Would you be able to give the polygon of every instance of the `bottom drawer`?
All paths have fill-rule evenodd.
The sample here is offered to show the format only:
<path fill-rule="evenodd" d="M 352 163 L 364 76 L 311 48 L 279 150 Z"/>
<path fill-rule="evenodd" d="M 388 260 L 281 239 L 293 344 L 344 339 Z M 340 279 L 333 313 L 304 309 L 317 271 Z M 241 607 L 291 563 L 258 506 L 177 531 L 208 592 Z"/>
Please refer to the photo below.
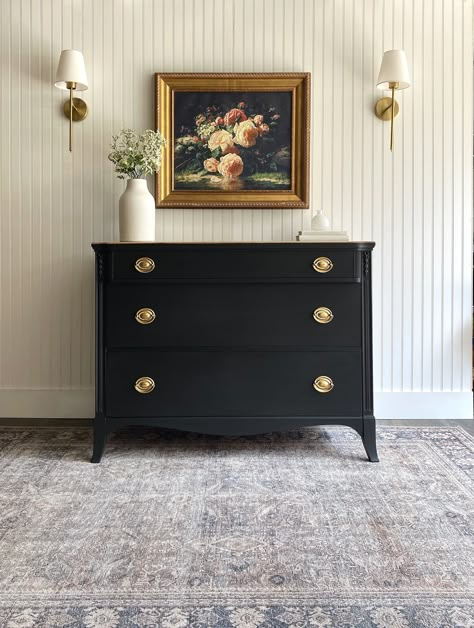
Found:
<path fill-rule="evenodd" d="M 213 416 L 231 417 L 244 416 L 360 416 L 362 403 L 361 354 L 357 351 L 325 352 L 291 351 L 169 351 L 140 350 L 136 351 L 111 351 L 106 357 L 105 397 L 106 416 L 115 417 L 188 416 L 192 417 Z M 314 379 L 320 376 L 330 377 L 334 385 L 330 392 L 318 392 L 313 386 Z M 144 381 L 142 393 L 136 390 L 135 385 L 139 378 L 151 378 Z"/>

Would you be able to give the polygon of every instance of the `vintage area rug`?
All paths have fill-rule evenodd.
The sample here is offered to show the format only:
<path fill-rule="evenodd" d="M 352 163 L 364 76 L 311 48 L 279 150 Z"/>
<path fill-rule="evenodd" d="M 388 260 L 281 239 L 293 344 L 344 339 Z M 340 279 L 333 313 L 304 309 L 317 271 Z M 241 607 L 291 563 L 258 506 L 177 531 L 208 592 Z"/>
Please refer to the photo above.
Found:
<path fill-rule="evenodd" d="M 256 437 L 212 437 L 142 429 L 122 431 L 110 437 L 102 464 L 89 464 L 91 437 L 89 430 L 29 429 L 0 428 L 0 626 L 8 628 L 53 627 L 115 628 L 122 627 L 205 628 L 370 627 L 389 628 L 453 626 L 474 628 L 474 439 L 460 428 L 382 428 L 378 428 L 380 464 L 367 463 L 360 438 L 348 428 L 310 428 Z"/>

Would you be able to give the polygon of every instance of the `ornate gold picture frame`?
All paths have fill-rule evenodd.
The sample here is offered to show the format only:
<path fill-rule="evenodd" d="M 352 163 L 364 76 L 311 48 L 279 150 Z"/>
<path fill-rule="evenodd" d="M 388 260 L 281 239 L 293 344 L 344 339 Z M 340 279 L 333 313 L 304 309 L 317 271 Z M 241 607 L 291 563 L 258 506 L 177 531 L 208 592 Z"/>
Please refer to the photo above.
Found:
<path fill-rule="evenodd" d="M 304 73 L 160 73 L 156 73 L 156 126 L 168 142 L 163 151 L 162 166 L 155 180 L 156 207 L 219 208 L 309 208 L 310 124 L 310 73 Z"/>

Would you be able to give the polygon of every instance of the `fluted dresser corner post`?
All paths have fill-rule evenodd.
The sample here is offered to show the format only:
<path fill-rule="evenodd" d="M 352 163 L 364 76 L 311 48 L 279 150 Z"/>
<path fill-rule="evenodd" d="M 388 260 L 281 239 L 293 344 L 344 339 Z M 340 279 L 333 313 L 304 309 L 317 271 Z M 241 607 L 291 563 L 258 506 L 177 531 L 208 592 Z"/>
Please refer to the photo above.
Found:
<path fill-rule="evenodd" d="M 95 411 L 93 443 L 93 450 L 91 462 L 96 463 L 100 462 L 105 448 L 107 433 L 107 428 L 104 407 L 104 380 L 105 376 L 104 333 L 103 321 L 104 315 L 104 286 L 106 267 L 106 253 L 101 246 L 94 247 L 95 253 Z"/>
<path fill-rule="evenodd" d="M 376 444 L 376 429 L 373 402 L 373 349 L 372 326 L 372 254 L 370 250 L 362 251 L 362 301 L 363 313 L 362 317 L 363 325 L 362 333 L 363 379 L 363 423 L 362 438 L 365 450 L 370 461 L 375 462 L 379 461 Z"/>

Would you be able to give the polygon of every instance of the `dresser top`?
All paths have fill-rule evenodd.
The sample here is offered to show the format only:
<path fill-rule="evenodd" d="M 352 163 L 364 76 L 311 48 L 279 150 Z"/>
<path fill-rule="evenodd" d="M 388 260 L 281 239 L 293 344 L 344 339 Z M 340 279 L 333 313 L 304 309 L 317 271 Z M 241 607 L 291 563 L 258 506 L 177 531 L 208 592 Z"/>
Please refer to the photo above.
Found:
<path fill-rule="evenodd" d="M 375 247 L 375 242 L 365 241 L 347 241 L 343 242 L 327 241 L 320 241 L 300 242 L 294 241 L 213 241 L 171 242 L 146 241 L 140 242 L 120 242 L 116 241 L 100 242 L 93 242 L 91 245 L 94 250 L 106 247 L 135 247 L 139 248 L 148 247 L 204 247 L 242 248 L 253 249 L 265 248 L 286 249 L 304 249 L 318 247 L 322 247 L 326 249 L 343 249 L 347 248 L 351 249 L 370 250 Z"/>

